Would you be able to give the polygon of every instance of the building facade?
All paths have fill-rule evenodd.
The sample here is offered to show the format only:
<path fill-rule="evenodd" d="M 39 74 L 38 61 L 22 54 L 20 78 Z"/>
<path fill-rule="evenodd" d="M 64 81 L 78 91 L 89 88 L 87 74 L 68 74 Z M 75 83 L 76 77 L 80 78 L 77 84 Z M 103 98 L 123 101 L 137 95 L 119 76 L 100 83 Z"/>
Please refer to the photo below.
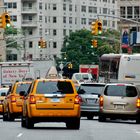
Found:
<path fill-rule="evenodd" d="M 107 29 L 109 28 L 113 29 L 117 29 L 117 21 L 118 19 L 110 17 L 107 15 L 117 16 L 117 11 L 113 9 L 117 9 L 117 0 L 11 0 L 4 0 L 4 4 L 7 8 L 7 10 L 11 17 L 11 21 L 14 27 L 23 30 L 24 34 L 22 38 L 17 39 L 18 43 L 23 46 L 21 50 L 11 50 L 8 57 L 8 61 L 11 61 L 12 57 L 16 58 L 20 61 L 25 60 L 39 60 L 41 59 L 46 60 L 52 57 L 60 57 L 61 53 L 60 52 L 63 45 L 64 36 L 68 36 L 72 32 L 85 28 L 89 30 L 92 22 L 99 18 L 103 21 L 103 29 Z M 41 38 L 47 42 L 47 47 L 42 49 L 38 47 L 38 43 Z M 24 38 L 26 40 L 21 40 Z"/>
<path fill-rule="evenodd" d="M 5 54 L 6 50 L 6 44 L 4 39 L 4 35 L 3 32 L 4 34 L 4 29 L 2 28 L 0 28 L 0 61 L 5 61 L 6 59 L 6 52 Z M 5 9 L 3 5 L 4 5 L 4 4 L 3 0 L 0 0 L 0 17 L 2 15 Z"/>
<path fill-rule="evenodd" d="M 127 20 L 123 20 L 123 19 L 120 21 L 120 26 L 122 26 L 122 28 L 128 28 L 130 31 L 131 29 L 134 30 L 132 29 L 139 31 L 140 26 L 139 21 L 140 23 L 140 0 L 118 0 L 118 7 L 120 15 L 120 17 L 124 18 L 124 19 L 128 19 Z"/>

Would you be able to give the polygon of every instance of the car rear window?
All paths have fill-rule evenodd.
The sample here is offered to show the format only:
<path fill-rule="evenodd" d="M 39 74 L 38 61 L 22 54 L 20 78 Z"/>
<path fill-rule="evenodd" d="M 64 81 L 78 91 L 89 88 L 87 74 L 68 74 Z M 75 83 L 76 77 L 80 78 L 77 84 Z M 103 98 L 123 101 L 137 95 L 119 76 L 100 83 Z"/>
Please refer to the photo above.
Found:
<path fill-rule="evenodd" d="M 105 89 L 105 90 L 104 94 L 108 96 L 120 96 L 129 97 L 133 97 L 137 96 L 137 91 L 135 87 L 131 86 L 124 86 L 112 85 L 108 85 Z"/>
<path fill-rule="evenodd" d="M 80 86 L 79 91 L 81 89 L 85 92 L 82 94 L 96 94 L 100 95 L 105 85 L 93 84 L 85 84 L 84 86 L 84 84 Z"/>
<path fill-rule="evenodd" d="M 23 91 L 27 92 L 31 84 L 29 83 L 20 83 L 22 84 L 18 84 L 16 89 L 16 93 L 19 94 L 21 92 L 19 91 Z"/>
<path fill-rule="evenodd" d="M 67 93 L 71 94 L 74 93 L 73 88 L 71 82 L 63 81 L 40 81 L 37 86 L 36 92 L 38 93 L 36 94 L 54 94 L 52 93 L 57 94 L 69 94 Z"/>

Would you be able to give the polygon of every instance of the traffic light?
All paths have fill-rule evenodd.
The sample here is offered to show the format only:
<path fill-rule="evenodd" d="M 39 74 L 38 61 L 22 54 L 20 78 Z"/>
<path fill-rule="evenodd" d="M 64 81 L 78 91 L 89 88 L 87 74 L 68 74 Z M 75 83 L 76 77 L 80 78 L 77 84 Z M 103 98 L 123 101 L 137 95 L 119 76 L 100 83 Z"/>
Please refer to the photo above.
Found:
<path fill-rule="evenodd" d="M 72 69 L 73 67 L 72 63 L 69 63 L 68 66 L 69 69 Z"/>
<path fill-rule="evenodd" d="M 38 43 L 38 47 L 41 48 L 42 48 L 42 40 L 39 40 Z"/>
<path fill-rule="evenodd" d="M 97 22 L 96 20 L 96 22 L 92 22 L 91 24 L 91 28 L 92 32 L 91 30 L 92 35 L 97 35 L 98 34 L 98 30 L 97 25 L 98 27 Z"/>
<path fill-rule="evenodd" d="M 100 20 L 97 21 L 98 29 L 98 34 L 101 34 L 102 32 L 102 21 Z"/>
<path fill-rule="evenodd" d="M 42 42 L 42 48 L 46 48 L 47 47 L 47 43 L 44 39 Z"/>
<path fill-rule="evenodd" d="M 95 48 L 97 48 L 97 40 L 92 40 L 92 46 Z"/>
<path fill-rule="evenodd" d="M 9 28 L 11 26 L 10 15 L 7 13 L 3 13 L 2 16 L 2 22 L 3 28 Z"/>
<path fill-rule="evenodd" d="M 46 42 L 47 43 L 45 40 L 40 39 L 38 42 L 38 47 L 41 48 L 46 48 L 47 46 Z"/>

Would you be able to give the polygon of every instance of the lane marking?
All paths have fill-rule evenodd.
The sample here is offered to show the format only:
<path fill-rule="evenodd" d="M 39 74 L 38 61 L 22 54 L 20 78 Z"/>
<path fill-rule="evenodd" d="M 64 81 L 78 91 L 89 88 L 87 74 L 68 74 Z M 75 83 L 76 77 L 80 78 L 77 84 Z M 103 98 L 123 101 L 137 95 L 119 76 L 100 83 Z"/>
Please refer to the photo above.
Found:
<path fill-rule="evenodd" d="M 17 138 L 21 137 L 23 134 L 24 133 L 19 133 L 17 136 Z"/>

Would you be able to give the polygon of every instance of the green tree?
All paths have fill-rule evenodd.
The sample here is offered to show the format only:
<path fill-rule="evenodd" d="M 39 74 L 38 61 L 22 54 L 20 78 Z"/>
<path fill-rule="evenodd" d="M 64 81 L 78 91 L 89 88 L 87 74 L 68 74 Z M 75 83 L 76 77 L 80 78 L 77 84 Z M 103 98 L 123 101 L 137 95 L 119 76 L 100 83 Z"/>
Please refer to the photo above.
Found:
<path fill-rule="evenodd" d="M 73 66 L 75 69 L 79 69 L 79 65 L 82 64 L 98 64 L 98 57 L 105 53 L 117 53 L 118 51 L 118 43 L 117 43 L 113 40 L 108 40 L 104 39 L 94 36 L 92 36 L 91 31 L 85 29 L 81 29 L 71 33 L 70 36 L 66 36 L 64 39 L 63 47 L 60 52 L 66 52 L 66 55 L 64 55 L 64 53 L 62 53 L 62 59 L 58 58 L 56 60 L 57 62 L 62 61 L 64 61 L 64 57 L 66 56 L 67 58 L 65 61 L 68 62 L 72 62 Z M 96 39 L 98 42 L 98 46 L 99 47 L 95 48 L 92 46 L 91 45 L 91 41 L 92 39 Z M 102 36 L 106 36 L 109 38 L 108 36 L 113 33 L 110 33 L 109 35 L 108 31 L 104 32 L 103 32 Z M 117 35 L 117 33 L 116 31 L 114 35 Z"/>
<path fill-rule="evenodd" d="M 16 37 L 22 34 L 22 32 L 21 31 L 17 29 L 12 27 L 11 25 L 10 27 L 6 28 L 4 33 L 6 44 L 10 44 L 5 47 L 10 48 L 14 48 L 18 50 L 22 47 L 17 43 L 17 41 Z"/>

